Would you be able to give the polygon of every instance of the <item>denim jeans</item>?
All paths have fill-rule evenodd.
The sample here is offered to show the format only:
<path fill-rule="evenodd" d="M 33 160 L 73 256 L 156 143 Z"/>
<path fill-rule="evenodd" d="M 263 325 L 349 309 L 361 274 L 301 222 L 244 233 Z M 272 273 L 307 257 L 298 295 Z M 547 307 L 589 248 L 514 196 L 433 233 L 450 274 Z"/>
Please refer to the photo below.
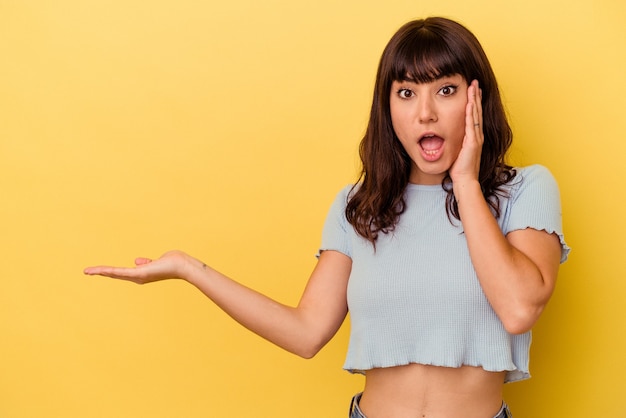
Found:
<path fill-rule="evenodd" d="M 367 418 L 362 412 L 359 407 L 359 403 L 362 393 L 359 393 L 353 397 L 351 403 L 350 407 L 349 418 Z M 513 417 L 507 405 L 503 402 L 501 410 L 498 412 L 494 418 L 511 418 Z"/>

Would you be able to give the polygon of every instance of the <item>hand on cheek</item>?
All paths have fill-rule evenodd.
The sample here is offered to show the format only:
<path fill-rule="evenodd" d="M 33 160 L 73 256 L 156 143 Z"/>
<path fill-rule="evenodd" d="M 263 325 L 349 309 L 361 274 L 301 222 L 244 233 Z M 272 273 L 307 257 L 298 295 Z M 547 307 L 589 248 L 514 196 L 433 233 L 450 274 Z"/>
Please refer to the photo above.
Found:
<path fill-rule="evenodd" d="M 456 160 L 450 169 L 450 173 L 453 183 L 478 180 L 482 148 L 484 140 L 483 129 L 482 106 L 482 92 L 479 87 L 478 83 L 475 79 L 469 86 L 467 91 L 468 99 L 465 112 L 465 134 L 461 150 Z"/>

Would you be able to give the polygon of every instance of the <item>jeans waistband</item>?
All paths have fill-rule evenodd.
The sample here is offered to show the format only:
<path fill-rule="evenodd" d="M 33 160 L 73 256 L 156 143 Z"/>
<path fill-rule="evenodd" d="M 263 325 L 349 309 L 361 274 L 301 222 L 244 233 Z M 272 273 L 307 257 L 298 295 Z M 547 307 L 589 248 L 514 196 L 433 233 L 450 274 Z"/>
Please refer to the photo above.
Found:
<path fill-rule="evenodd" d="M 359 393 L 353 397 L 351 401 L 349 413 L 349 418 L 367 418 L 362 412 L 359 407 L 359 403 L 362 395 L 362 393 Z M 513 416 L 510 411 L 507 404 L 504 401 L 500 410 L 493 418 L 512 418 Z"/>
<path fill-rule="evenodd" d="M 359 407 L 359 403 L 362 395 L 362 392 L 357 394 L 352 398 L 350 406 L 349 414 L 349 418 L 366 418 L 361 411 Z"/>

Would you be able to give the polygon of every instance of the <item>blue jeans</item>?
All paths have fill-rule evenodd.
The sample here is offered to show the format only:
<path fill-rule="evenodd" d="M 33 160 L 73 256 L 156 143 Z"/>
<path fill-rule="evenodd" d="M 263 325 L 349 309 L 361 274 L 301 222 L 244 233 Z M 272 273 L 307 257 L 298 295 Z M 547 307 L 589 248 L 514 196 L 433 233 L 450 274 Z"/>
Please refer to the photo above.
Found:
<path fill-rule="evenodd" d="M 359 407 L 359 402 L 363 393 L 359 393 L 353 397 L 351 403 L 350 407 L 349 418 L 367 418 L 362 412 Z M 511 418 L 513 417 L 507 405 L 503 402 L 501 410 L 498 412 L 494 418 Z"/>

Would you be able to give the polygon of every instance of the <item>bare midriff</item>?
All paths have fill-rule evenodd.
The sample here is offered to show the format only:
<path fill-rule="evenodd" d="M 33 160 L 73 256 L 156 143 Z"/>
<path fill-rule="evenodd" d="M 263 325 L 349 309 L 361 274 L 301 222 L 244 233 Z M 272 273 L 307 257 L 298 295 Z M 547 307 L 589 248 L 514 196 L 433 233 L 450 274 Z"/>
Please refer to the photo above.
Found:
<path fill-rule="evenodd" d="M 402 366 L 367 370 L 365 388 L 360 403 L 361 411 L 369 418 L 493 418 L 501 408 L 503 387 L 505 372 L 489 372 L 477 367 L 464 366 L 459 368 L 440 367 L 417 364 L 411 364 Z"/>

